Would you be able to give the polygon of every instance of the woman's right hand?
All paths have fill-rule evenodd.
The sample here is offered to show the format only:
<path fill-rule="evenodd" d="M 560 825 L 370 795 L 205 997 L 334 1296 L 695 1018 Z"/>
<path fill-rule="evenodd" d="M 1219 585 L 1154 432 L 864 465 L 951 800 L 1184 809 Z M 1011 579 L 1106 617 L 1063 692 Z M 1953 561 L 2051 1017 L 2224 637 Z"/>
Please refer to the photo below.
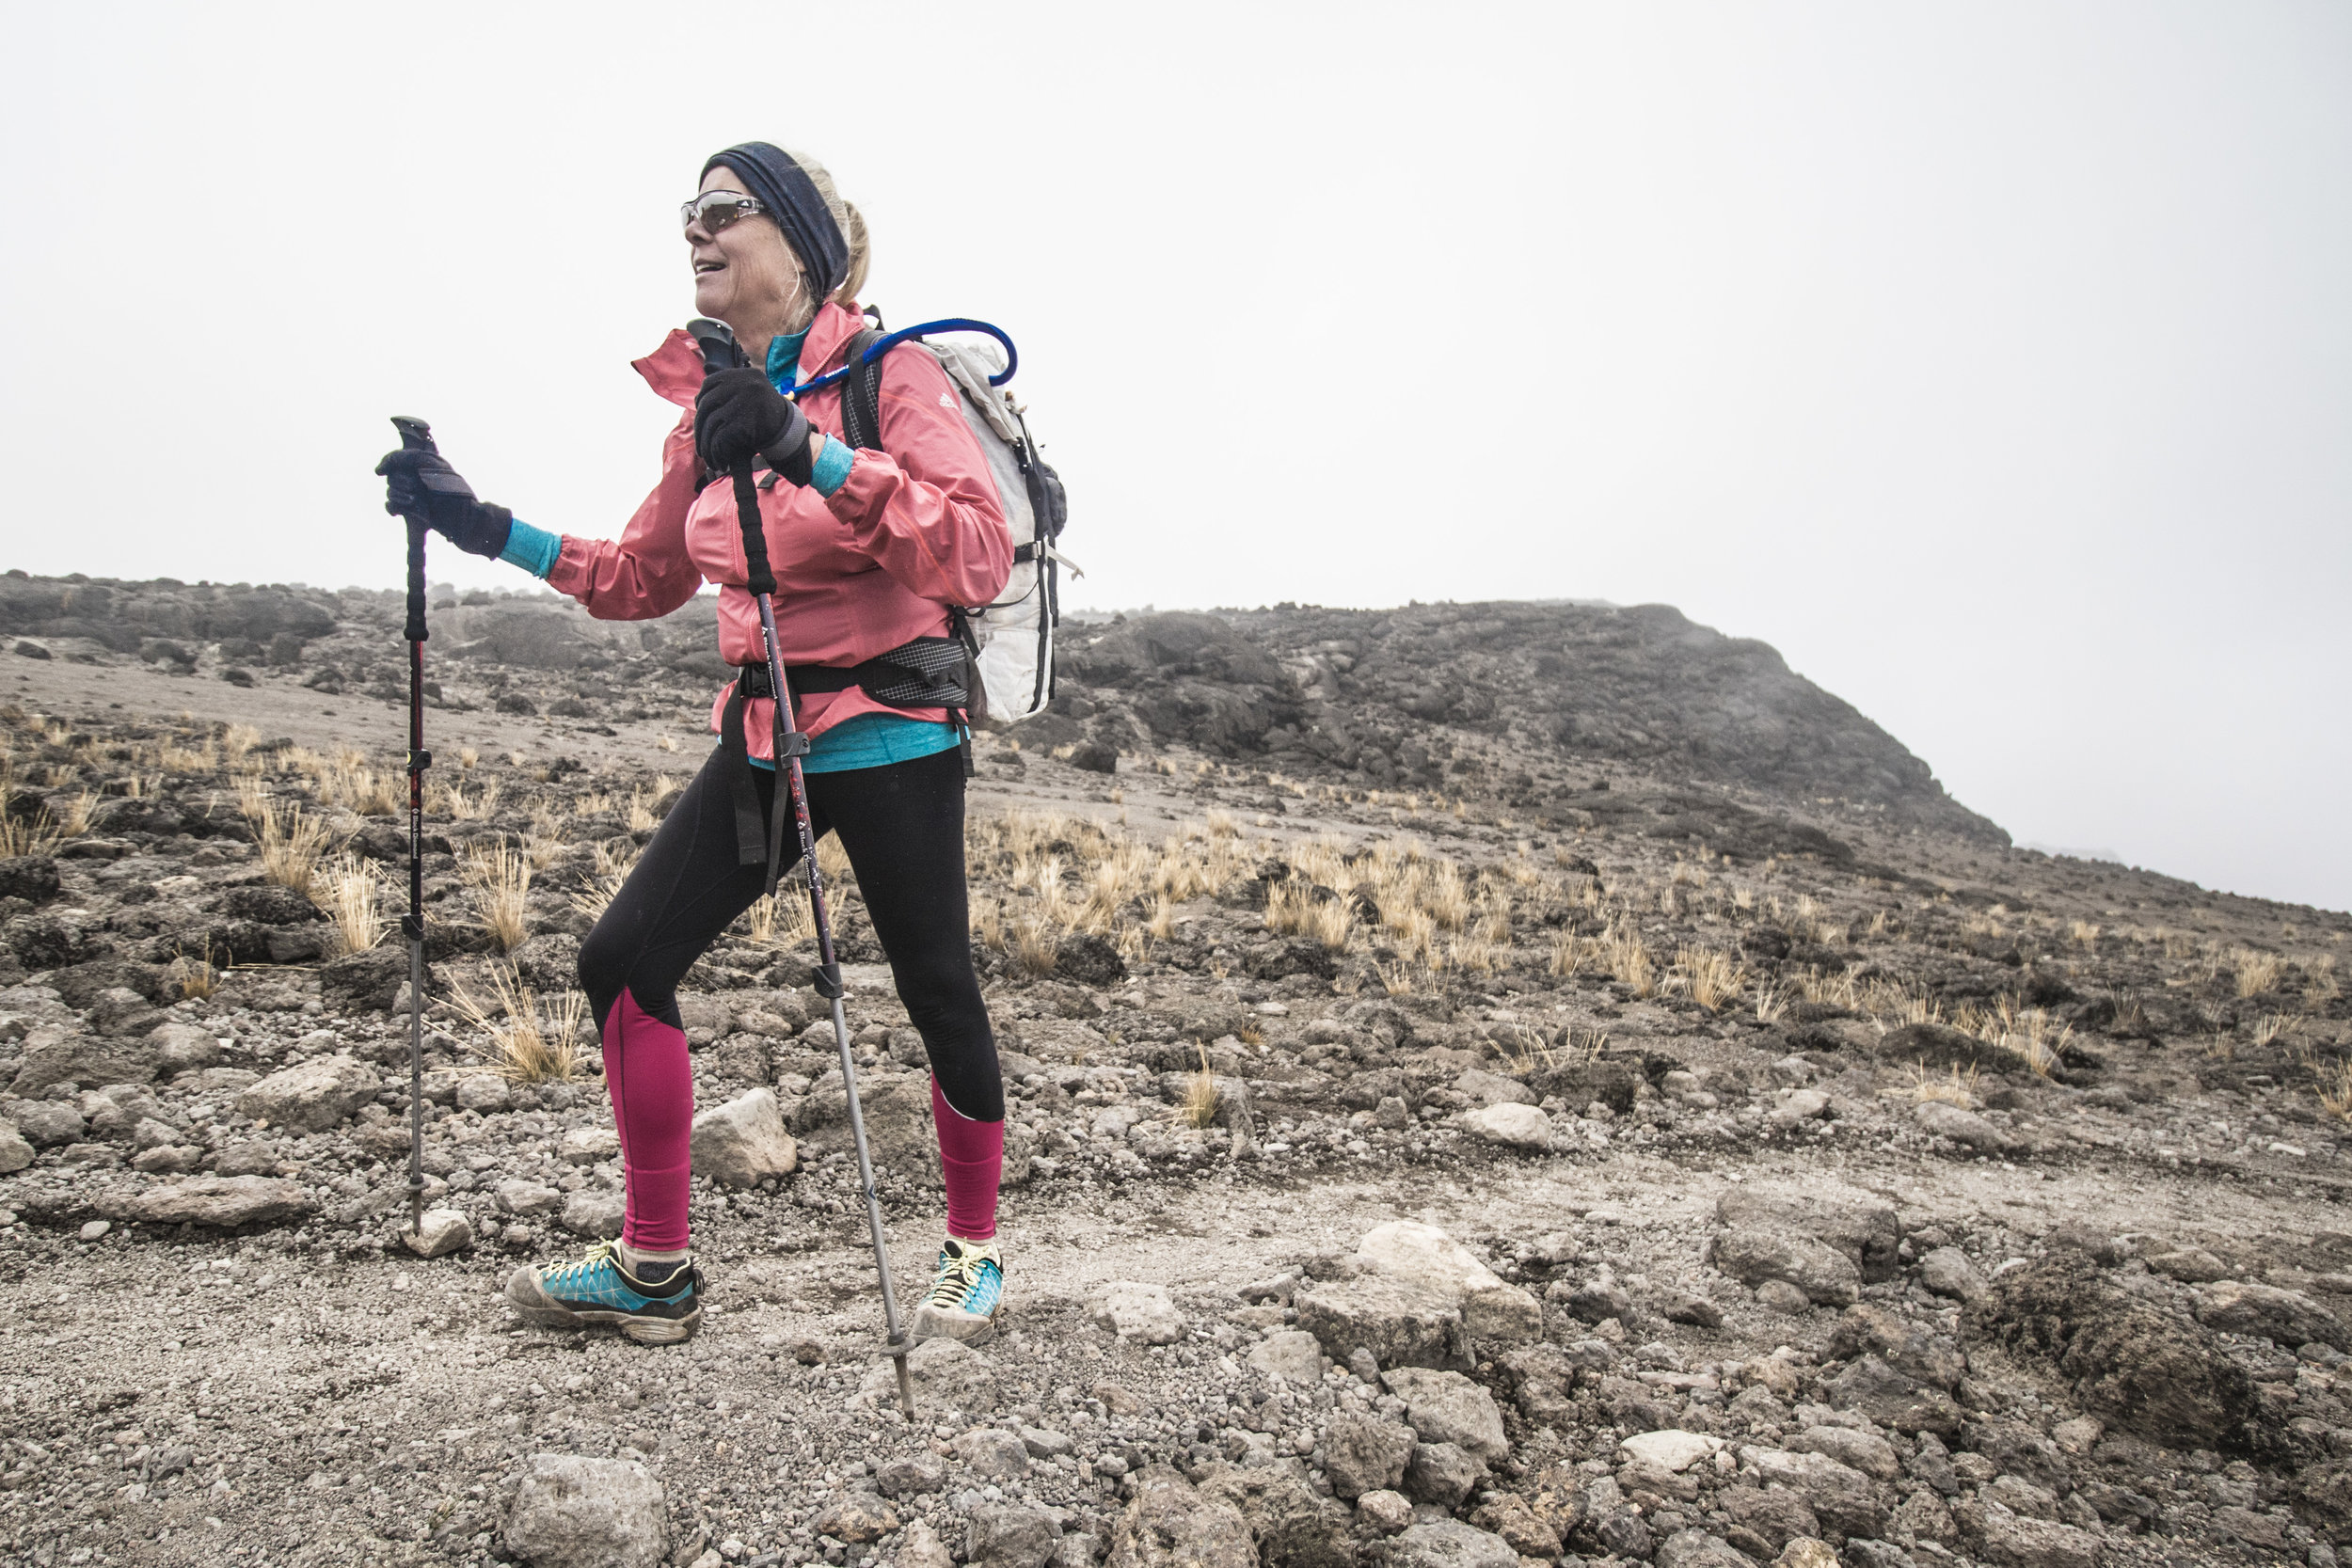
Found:
<path fill-rule="evenodd" d="M 762 372 L 748 367 L 711 372 L 696 397 L 694 424 L 697 451 L 707 473 L 727 473 L 756 456 L 763 456 L 781 476 L 798 485 L 808 484 L 818 438 L 796 403 L 777 392 Z"/>
<path fill-rule="evenodd" d="M 405 448 L 386 454 L 373 471 L 387 480 L 386 512 L 397 516 L 421 516 L 428 525 L 468 552 L 494 560 L 506 548 L 513 516 L 507 508 L 477 500 L 469 483 L 436 451 Z"/>

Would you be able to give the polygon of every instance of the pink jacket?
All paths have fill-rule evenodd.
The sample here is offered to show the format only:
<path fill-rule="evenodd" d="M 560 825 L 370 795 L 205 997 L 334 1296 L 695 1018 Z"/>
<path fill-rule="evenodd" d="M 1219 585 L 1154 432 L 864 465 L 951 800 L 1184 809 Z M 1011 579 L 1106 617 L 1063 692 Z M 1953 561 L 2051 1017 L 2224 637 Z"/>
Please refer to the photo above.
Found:
<path fill-rule="evenodd" d="M 779 585 L 774 608 L 785 663 L 852 665 L 918 637 L 946 634 L 946 605 L 985 605 L 1000 594 L 1011 569 L 1011 543 L 993 478 L 946 375 L 930 354 L 910 343 L 883 357 L 879 404 L 885 451 L 860 450 L 846 483 L 829 499 L 784 482 L 759 493 L 767 548 Z M 683 607 L 706 580 L 719 584 L 720 653 L 731 666 L 755 665 L 763 657 L 756 605 L 744 587 L 747 570 L 732 487 L 723 477 L 697 490 L 691 409 L 705 374 L 696 343 L 682 328 L 634 366 L 657 393 L 686 410 L 664 441 L 661 479 L 615 541 L 566 535 L 548 580 L 602 620 L 650 620 Z M 820 309 L 803 345 L 799 380 L 804 382 L 837 366 L 845 341 L 866 324 L 855 309 L 829 303 Z M 803 727 L 814 736 L 861 712 L 945 720 L 944 710 L 887 708 L 855 688 L 834 694 L 810 694 L 800 705 Z M 747 705 L 744 734 L 752 755 L 771 757 L 771 703 L 759 698 Z M 801 401 L 812 425 L 838 438 L 844 434 L 837 388 Z M 723 690 L 711 708 L 714 730 L 727 696 Z"/>

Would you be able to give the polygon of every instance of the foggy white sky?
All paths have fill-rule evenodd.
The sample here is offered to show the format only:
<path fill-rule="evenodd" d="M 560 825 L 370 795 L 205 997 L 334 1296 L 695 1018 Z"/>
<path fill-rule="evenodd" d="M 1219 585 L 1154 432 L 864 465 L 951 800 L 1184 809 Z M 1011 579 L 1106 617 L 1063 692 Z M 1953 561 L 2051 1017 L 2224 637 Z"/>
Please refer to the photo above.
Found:
<path fill-rule="evenodd" d="M 0 31 L 0 563 L 44 572 L 394 585 L 401 551 L 370 470 L 397 411 L 423 414 L 478 491 L 546 528 L 614 533 L 651 481 L 669 410 L 626 367 L 691 311 L 675 210 L 709 150 L 761 136 L 824 157 L 878 236 L 870 298 L 897 324 L 962 312 L 1002 323 L 1022 345 L 1021 388 L 1074 498 L 1075 603 L 1113 606 L 1571 596 L 1668 602 L 1728 633 L 1762 638 L 1925 756 L 1958 798 L 2030 841 L 2095 847 L 2231 890 L 2352 908 L 2345 591 L 2352 581 L 2352 9 L 2327 4 L 1278 7 L 784 6 L 9 7 Z M 440 550 L 435 577 L 528 587 L 518 572 Z"/>

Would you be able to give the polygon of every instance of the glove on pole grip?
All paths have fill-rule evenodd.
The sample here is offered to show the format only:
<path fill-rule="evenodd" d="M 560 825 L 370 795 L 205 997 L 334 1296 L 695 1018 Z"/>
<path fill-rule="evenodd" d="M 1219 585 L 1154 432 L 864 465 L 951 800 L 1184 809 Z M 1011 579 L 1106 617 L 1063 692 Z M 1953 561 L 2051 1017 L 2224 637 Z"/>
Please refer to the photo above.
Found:
<path fill-rule="evenodd" d="M 405 641 L 418 644 L 427 640 L 424 563 L 427 520 L 421 513 L 405 517 L 408 533 Z M 395 416 L 391 418 L 404 450 L 437 452 L 427 422 L 411 417 Z"/>
<path fill-rule="evenodd" d="M 737 465 L 732 479 L 747 567 L 747 591 L 756 597 L 773 595 L 776 587 L 759 521 L 758 497 L 749 461 Z M 688 330 L 701 349 L 707 374 L 745 367 L 746 359 L 729 326 L 713 320 L 698 318 L 689 323 Z"/>

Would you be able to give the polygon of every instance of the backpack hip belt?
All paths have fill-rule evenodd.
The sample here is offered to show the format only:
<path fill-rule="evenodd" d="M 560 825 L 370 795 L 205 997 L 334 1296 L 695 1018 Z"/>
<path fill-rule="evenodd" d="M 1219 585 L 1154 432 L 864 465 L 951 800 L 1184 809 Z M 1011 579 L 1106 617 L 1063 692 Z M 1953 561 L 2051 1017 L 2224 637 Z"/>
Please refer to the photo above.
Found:
<path fill-rule="evenodd" d="M 974 770 L 967 710 L 970 699 L 966 674 L 971 656 L 967 643 L 955 637 L 919 638 L 854 666 L 787 666 L 786 678 L 793 694 L 796 721 L 802 698 L 813 693 L 836 693 L 855 687 L 883 705 L 904 708 L 945 707 L 957 727 L 967 779 Z M 721 719 L 722 748 L 728 757 L 740 865 L 766 864 L 772 838 L 758 801 L 754 768 L 745 738 L 744 711 L 749 699 L 773 697 L 767 667 L 763 664 L 737 668 L 737 678 Z M 809 739 L 796 726 L 791 736 L 805 755 Z"/>

